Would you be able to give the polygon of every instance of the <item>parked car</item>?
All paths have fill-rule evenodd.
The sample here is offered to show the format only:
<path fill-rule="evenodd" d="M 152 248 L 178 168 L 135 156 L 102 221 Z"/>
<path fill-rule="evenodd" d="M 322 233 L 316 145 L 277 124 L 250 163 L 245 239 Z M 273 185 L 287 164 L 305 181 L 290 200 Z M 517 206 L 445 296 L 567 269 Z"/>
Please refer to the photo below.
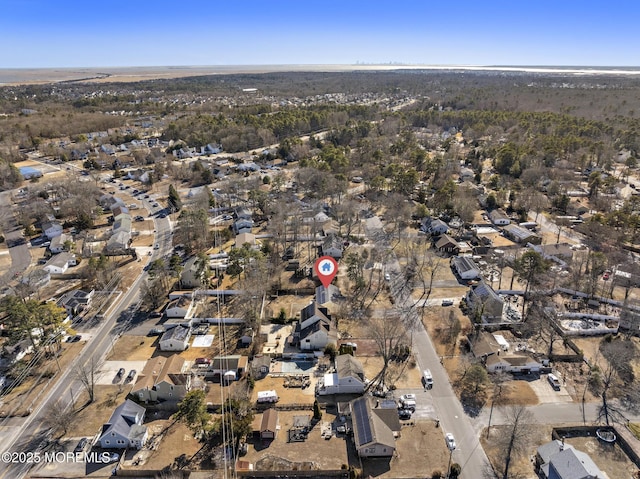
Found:
<path fill-rule="evenodd" d="M 411 418 L 412 414 L 412 411 L 408 409 L 399 409 L 398 412 L 399 419 L 404 420 L 412 419 Z"/>
<path fill-rule="evenodd" d="M 452 306 L 454 304 L 453 300 L 449 299 L 445 299 L 443 300 L 442 301 L 442 306 Z"/>
<path fill-rule="evenodd" d="M 385 273 L 384 277 L 385 281 L 390 281 L 391 279 L 391 277 L 389 273 Z"/>
<path fill-rule="evenodd" d="M 125 372 L 125 370 L 124 368 L 120 368 L 117 373 L 116 375 L 116 379 L 120 380 L 123 376 Z"/>
<path fill-rule="evenodd" d="M 160 246 L 157 242 L 154 246 L 154 250 L 157 250 L 161 247 Z"/>
<path fill-rule="evenodd" d="M 195 359 L 195 364 L 198 365 L 209 365 L 211 362 L 212 361 L 208 358 L 204 357 L 200 357 Z"/>
<path fill-rule="evenodd" d="M 157 336 L 165 333 L 165 328 L 163 327 L 155 327 L 157 328 L 153 328 L 148 332 L 149 336 Z"/>
<path fill-rule="evenodd" d="M 416 399 L 416 395 L 414 394 L 407 394 L 400 396 L 400 401 L 405 402 L 403 401 L 411 400 L 415 401 Z"/>
<path fill-rule="evenodd" d="M 547 376 L 548 381 L 554 390 L 559 391 L 561 388 L 561 384 L 559 378 L 553 374 L 548 374 L 548 378 Z"/>
<path fill-rule="evenodd" d="M 135 369 L 131 369 L 125 380 L 127 382 L 129 382 L 133 380 L 135 376 L 137 371 Z"/>
<path fill-rule="evenodd" d="M 88 441 L 86 437 L 81 439 L 74 449 L 74 453 L 78 453 L 84 451 L 84 447 L 85 448 Z"/>
<path fill-rule="evenodd" d="M 454 437 L 450 432 L 445 435 L 445 440 L 448 448 L 451 452 L 452 451 L 456 449 L 456 443 Z"/>

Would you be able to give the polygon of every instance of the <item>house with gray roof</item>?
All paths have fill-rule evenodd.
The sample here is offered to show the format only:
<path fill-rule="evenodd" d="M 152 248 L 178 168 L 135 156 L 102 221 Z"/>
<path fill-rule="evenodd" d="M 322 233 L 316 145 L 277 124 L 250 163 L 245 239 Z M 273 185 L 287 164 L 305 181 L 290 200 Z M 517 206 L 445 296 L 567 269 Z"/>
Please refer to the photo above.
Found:
<path fill-rule="evenodd" d="M 498 293 L 489 285 L 482 280 L 476 285 L 472 286 L 465 297 L 467 305 L 470 311 L 470 317 L 478 316 L 484 321 L 500 321 L 502 317 L 505 303 Z"/>
<path fill-rule="evenodd" d="M 608 476 L 598 468 L 589 455 L 559 440 L 555 440 L 539 447 L 536 456 L 536 470 L 543 479 L 608 479 Z"/>
<path fill-rule="evenodd" d="M 479 267 L 475 263 L 472 258 L 466 257 L 457 256 L 452 258 L 451 263 L 452 268 L 458 277 L 463 280 L 471 280 L 479 278 L 481 274 Z"/>
<path fill-rule="evenodd" d="M 341 296 L 339 289 L 334 285 L 330 284 L 326 289 L 322 284 L 316 288 L 315 301 L 320 307 L 326 308 L 334 305 L 336 300 L 340 298 Z"/>
<path fill-rule="evenodd" d="M 528 243 L 535 244 L 541 244 L 542 238 L 538 235 L 530 230 L 515 224 L 508 224 L 503 229 L 505 237 L 515 242 L 524 244 Z"/>
<path fill-rule="evenodd" d="M 368 396 L 364 396 L 350 402 L 350 408 L 353 427 L 353 438 L 356 449 L 360 457 L 392 457 L 396 449 L 394 432 L 400 431 L 400 426 L 396 410 L 380 408 L 374 408 L 372 402 L 372 398 Z M 389 412 L 389 411 L 395 415 L 395 420 Z"/>
<path fill-rule="evenodd" d="M 488 216 L 493 224 L 497 226 L 504 226 L 509 225 L 511 221 L 504 211 L 500 210 L 501 209 L 497 209 L 491 211 Z"/>
<path fill-rule="evenodd" d="M 163 334 L 159 342 L 160 351 L 183 351 L 188 348 L 191 335 L 191 328 L 179 325 L 170 329 Z"/>
<path fill-rule="evenodd" d="M 322 380 L 318 382 L 316 389 L 316 394 L 320 395 L 339 394 L 363 394 L 365 389 L 365 378 L 363 366 L 356 358 L 349 354 L 342 354 L 335 357 L 335 373 L 329 373 L 325 374 Z"/>
<path fill-rule="evenodd" d="M 145 443 L 148 436 L 147 428 L 142 424 L 146 412 L 145 408 L 128 399 L 125 402 L 116 408 L 107 423 L 103 425 L 98 441 L 101 447 L 105 449 L 121 449 L 126 448 L 141 449 Z"/>

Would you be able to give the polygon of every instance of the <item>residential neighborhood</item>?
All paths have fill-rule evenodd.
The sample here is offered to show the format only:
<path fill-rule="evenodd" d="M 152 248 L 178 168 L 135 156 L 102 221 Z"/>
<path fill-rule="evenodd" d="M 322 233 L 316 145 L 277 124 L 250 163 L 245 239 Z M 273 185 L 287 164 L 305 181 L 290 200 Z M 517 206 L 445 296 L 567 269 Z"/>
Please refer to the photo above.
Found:
<path fill-rule="evenodd" d="M 481 476 L 508 478 L 636 477 L 640 468 L 640 421 L 635 384 L 640 318 L 640 246 L 637 236 L 640 176 L 627 123 L 612 125 L 565 111 L 526 111 L 525 105 L 555 105 L 545 95 L 557 92 L 578 111 L 589 103 L 568 90 L 596 96 L 601 84 L 587 75 L 572 87 L 538 86 L 539 76 L 476 74 L 490 98 L 522 94 L 511 84 L 528 80 L 521 108 L 494 109 L 471 109 L 472 81 L 451 73 L 416 72 L 413 76 L 370 71 L 361 84 L 351 73 L 307 73 L 318 86 L 275 87 L 268 73 L 251 76 L 157 81 L 166 87 L 162 92 L 153 83 L 69 83 L 46 101 L 84 119 L 59 130 L 6 145 L 0 137 L 0 159 L 23 173 L 0 191 L 0 444 L 1 450 L 85 454 L 88 459 L 72 464 L 7 464 L 1 477 L 157 477 L 180 470 L 184 477 L 477 478 Z M 46 121 L 25 86 L 14 87 L 31 111 L 25 114 L 0 85 L 0 112 L 17 123 Z M 556 131 L 568 131 L 576 143 L 568 146 Z M 449 83 L 456 94 L 424 81 Z"/>

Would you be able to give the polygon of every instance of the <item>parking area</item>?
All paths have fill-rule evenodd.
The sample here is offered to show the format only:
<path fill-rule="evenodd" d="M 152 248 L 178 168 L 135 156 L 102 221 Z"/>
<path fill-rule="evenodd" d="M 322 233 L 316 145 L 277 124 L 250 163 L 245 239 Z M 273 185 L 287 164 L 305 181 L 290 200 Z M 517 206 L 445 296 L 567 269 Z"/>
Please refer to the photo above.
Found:
<path fill-rule="evenodd" d="M 531 388 L 535 393 L 538 399 L 539 403 L 563 403 L 572 402 L 572 399 L 564 386 L 561 386 L 559 391 L 553 389 L 547 378 L 547 375 L 541 375 L 540 378 L 529 382 L 528 383 Z"/>
<path fill-rule="evenodd" d="M 135 383 L 139 373 L 141 372 L 147 361 L 106 361 L 101 367 L 96 384 L 101 385 L 111 385 L 120 383 L 120 384 L 124 383 L 127 376 L 131 370 L 135 370 L 137 375 L 131 380 L 126 383 Z M 125 371 L 122 375 L 119 380 L 115 379 L 120 368 L 123 368 Z"/>

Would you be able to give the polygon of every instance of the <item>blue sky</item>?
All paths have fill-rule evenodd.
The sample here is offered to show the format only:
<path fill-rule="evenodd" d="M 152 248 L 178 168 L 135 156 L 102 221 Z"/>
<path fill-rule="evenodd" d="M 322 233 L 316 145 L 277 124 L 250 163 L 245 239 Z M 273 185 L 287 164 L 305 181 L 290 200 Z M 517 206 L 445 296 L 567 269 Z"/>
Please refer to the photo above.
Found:
<path fill-rule="evenodd" d="M 101 0 L 0 0 L 0 68 L 199 65 L 337 64 L 398 62 L 416 64 L 640 66 L 640 31 L 636 24 L 640 16 L 640 1 L 540 0 L 458 0 L 454 1 L 412 0 L 381 1 L 247 0 Z"/>

